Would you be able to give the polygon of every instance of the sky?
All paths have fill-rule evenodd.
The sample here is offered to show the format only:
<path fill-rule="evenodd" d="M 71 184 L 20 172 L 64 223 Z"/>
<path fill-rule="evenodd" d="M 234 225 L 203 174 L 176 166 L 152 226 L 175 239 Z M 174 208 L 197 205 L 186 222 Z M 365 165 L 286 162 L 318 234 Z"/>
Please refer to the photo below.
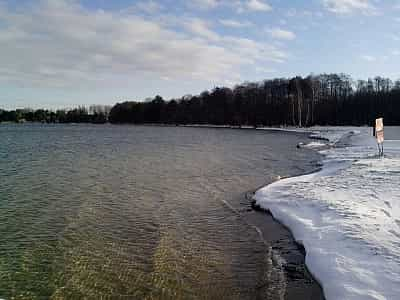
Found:
<path fill-rule="evenodd" d="M 25 108 L 70 108 L 78 105 L 105 104 L 111 105 L 124 101 L 140 101 L 158 94 L 167 99 L 193 94 L 219 86 L 232 86 L 247 81 L 259 81 L 270 78 L 325 73 L 348 73 L 355 79 L 364 79 L 378 75 L 388 77 L 394 80 L 400 78 L 400 0 L 149 0 L 36 0 L 0 0 L 0 108 L 6 109 Z"/>

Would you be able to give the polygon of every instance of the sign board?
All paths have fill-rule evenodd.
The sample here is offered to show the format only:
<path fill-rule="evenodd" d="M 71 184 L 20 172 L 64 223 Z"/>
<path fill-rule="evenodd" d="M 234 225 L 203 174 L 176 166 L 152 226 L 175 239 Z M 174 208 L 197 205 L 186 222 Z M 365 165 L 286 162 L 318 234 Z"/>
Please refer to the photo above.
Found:
<path fill-rule="evenodd" d="M 376 122 L 375 127 L 376 137 L 378 144 L 382 144 L 384 141 L 384 133 L 383 118 L 379 118 L 375 120 L 377 121 Z"/>

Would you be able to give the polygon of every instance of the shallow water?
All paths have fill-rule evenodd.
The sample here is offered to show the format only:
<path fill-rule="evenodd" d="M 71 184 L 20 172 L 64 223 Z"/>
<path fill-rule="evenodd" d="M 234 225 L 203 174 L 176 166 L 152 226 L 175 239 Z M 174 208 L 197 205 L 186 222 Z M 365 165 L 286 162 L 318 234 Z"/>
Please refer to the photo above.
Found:
<path fill-rule="evenodd" d="M 279 262 L 254 228 L 248 224 L 243 214 L 248 208 L 248 203 L 242 197 L 244 193 L 270 181 L 278 175 L 283 176 L 298 174 L 312 168 L 309 152 L 294 147 L 306 137 L 300 134 L 277 132 L 260 132 L 251 130 L 207 129 L 201 128 L 68 125 L 0 125 L 0 298 L 39 299 L 91 298 L 96 299 L 235 299 L 276 298 L 281 295 L 286 283 Z"/>

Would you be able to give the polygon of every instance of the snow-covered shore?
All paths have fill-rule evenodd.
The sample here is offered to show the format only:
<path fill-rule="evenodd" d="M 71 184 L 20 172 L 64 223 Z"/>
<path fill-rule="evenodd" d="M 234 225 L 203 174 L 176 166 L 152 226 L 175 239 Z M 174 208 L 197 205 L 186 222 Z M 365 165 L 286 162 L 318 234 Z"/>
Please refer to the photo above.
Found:
<path fill-rule="evenodd" d="M 400 141 L 393 140 L 385 143 L 385 158 L 378 158 L 376 143 L 369 128 L 333 127 L 310 128 L 310 133 L 315 137 L 327 139 L 326 145 L 323 139 L 305 146 L 318 150 L 325 155 L 322 169 L 316 173 L 280 180 L 257 191 L 254 197 L 260 206 L 271 211 L 275 218 L 291 229 L 295 239 L 302 243 L 306 250 L 306 262 L 309 269 L 322 286 L 327 300 L 360 299 L 398 299 L 400 292 Z"/>

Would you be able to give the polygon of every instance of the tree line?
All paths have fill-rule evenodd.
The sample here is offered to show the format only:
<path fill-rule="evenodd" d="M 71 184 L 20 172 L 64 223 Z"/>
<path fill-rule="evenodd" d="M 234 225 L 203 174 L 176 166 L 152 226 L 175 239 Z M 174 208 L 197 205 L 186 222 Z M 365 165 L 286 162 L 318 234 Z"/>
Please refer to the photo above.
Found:
<path fill-rule="evenodd" d="M 377 116 L 384 117 L 386 125 L 400 125 L 400 80 L 394 82 L 389 79 L 378 76 L 367 80 L 354 80 L 347 74 L 322 74 L 303 77 L 298 76 L 291 78 L 279 78 L 257 82 L 247 82 L 231 88 L 223 87 L 218 87 L 195 96 L 187 95 L 177 99 L 166 101 L 160 96 L 144 101 L 129 101 L 118 103 L 111 108 L 102 106 L 94 106 L 88 109 L 81 107 L 70 110 L 61 110 L 54 112 L 46 110 L 29 111 L 31 110 L 0 111 L 0 121 L 17 121 L 21 120 L 45 122 L 73 123 L 88 122 L 94 123 L 137 124 L 205 124 L 242 126 L 295 126 L 330 125 L 371 125 Z"/>
<path fill-rule="evenodd" d="M 304 78 L 298 76 L 293 78 L 280 78 L 258 82 L 243 83 L 232 88 L 218 87 L 195 96 L 188 95 L 181 98 L 165 101 L 159 96 L 145 102 L 131 101 L 116 104 L 111 110 L 109 118 L 111 123 L 131 123 L 135 124 L 152 123 L 175 124 L 207 124 L 241 126 L 297 126 L 328 125 L 370 125 L 377 116 L 383 116 L 387 125 L 400 125 L 400 81 L 393 82 L 387 78 L 379 77 L 355 81 L 347 74 L 323 74 L 308 76 Z"/>
<path fill-rule="evenodd" d="M 110 106 L 96 105 L 92 105 L 87 108 L 83 106 L 67 110 L 65 109 L 55 111 L 42 109 L 33 110 L 31 109 L 17 109 L 8 111 L 0 109 L 0 122 L 15 122 L 19 123 L 28 122 L 55 123 L 96 123 L 100 124 L 108 122 L 108 118 L 111 108 Z"/>

